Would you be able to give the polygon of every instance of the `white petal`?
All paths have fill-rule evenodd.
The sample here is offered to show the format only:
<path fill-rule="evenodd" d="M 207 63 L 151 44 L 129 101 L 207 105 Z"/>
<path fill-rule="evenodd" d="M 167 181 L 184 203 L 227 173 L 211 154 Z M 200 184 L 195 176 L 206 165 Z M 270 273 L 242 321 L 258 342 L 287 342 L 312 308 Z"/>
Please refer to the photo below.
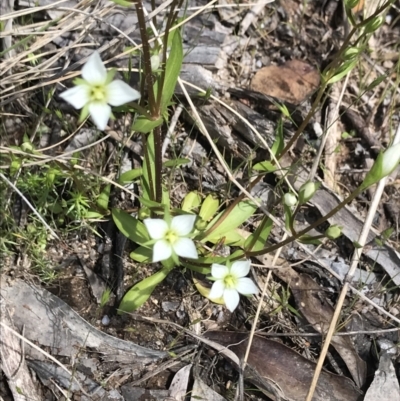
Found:
<path fill-rule="evenodd" d="M 162 219 L 152 219 L 148 218 L 143 220 L 151 239 L 156 239 L 156 240 L 164 238 L 166 233 L 168 230 L 168 224 Z"/>
<path fill-rule="evenodd" d="M 229 268 L 226 266 L 214 263 L 211 267 L 211 273 L 214 278 L 220 279 L 224 279 L 229 273 Z"/>
<path fill-rule="evenodd" d="M 245 260 L 247 261 L 237 261 L 233 263 L 230 270 L 231 274 L 235 277 L 243 277 L 247 275 L 249 273 L 250 269 L 250 264 L 251 264 L 250 260 Z"/>
<path fill-rule="evenodd" d="M 167 241 L 163 240 L 159 240 L 154 244 L 153 251 L 153 262 L 157 262 L 163 260 L 169 259 L 171 257 L 172 253 L 172 249 L 170 245 Z"/>
<path fill-rule="evenodd" d="M 210 291 L 208 298 L 214 300 L 212 299 L 216 299 L 221 298 L 224 293 L 225 287 L 223 280 L 218 280 L 214 282 Z"/>
<path fill-rule="evenodd" d="M 90 88 L 88 86 L 82 85 L 78 85 L 65 91 L 60 94 L 61 99 L 62 98 L 69 103 L 76 109 L 80 109 L 82 108 L 88 103 L 89 99 Z"/>
<path fill-rule="evenodd" d="M 179 238 L 173 245 L 174 250 L 177 255 L 182 257 L 194 259 L 198 259 L 198 254 L 194 243 L 192 239 L 186 238 Z"/>
<path fill-rule="evenodd" d="M 253 281 L 249 278 L 238 278 L 238 283 L 236 287 L 236 290 L 240 293 L 244 295 L 256 294 L 259 292 L 257 287 Z"/>
<path fill-rule="evenodd" d="M 176 216 L 172 218 L 171 225 L 171 229 L 176 232 L 179 236 L 187 236 L 192 230 L 196 219 L 196 215 L 179 215 L 181 216 Z"/>
<path fill-rule="evenodd" d="M 89 112 L 93 121 L 99 130 L 104 130 L 106 127 L 111 114 L 111 107 L 105 103 L 97 102 L 93 102 L 89 104 Z"/>
<path fill-rule="evenodd" d="M 119 106 L 132 101 L 136 100 L 140 98 L 140 93 L 121 80 L 116 80 L 108 84 L 106 88 L 107 97 L 107 101 L 110 105 L 115 106 Z"/>
<path fill-rule="evenodd" d="M 229 311 L 233 312 L 236 308 L 238 306 L 240 297 L 237 291 L 233 289 L 225 289 L 223 296 L 223 297 L 225 304 Z"/>
<path fill-rule="evenodd" d="M 101 59 L 99 54 L 96 50 L 88 59 L 82 69 L 81 73 L 83 78 L 92 85 L 104 85 L 107 77 L 107 72 Z"/>

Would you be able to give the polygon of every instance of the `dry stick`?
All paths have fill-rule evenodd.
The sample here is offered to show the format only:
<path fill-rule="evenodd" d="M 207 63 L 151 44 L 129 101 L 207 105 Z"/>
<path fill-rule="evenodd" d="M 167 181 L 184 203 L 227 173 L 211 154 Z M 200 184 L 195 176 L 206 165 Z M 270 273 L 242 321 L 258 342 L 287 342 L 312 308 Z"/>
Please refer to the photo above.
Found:
<path fill-rule="evenodd" d="M 355 249 L 350 268 L 347 274 L 346 280 L 340 294 L 330 326 L 314 374 L 307 396 L 306 401 L 311 401 L 317 384 L 330 343 L 336 329 L 336 327 L 349 287 L 349 283 L 353 277 L 362 254 L 363 248 L 366 242 L 368 234 L 372 225 L 373 219 L 380 202 L 381 198 L 388 177 L 385 177 L 379 181 L 364 226 L 357 242 L 362 246 Z M 394 141 L 392 146 L 400 142 L 400 125 L 399 123 Z"/>

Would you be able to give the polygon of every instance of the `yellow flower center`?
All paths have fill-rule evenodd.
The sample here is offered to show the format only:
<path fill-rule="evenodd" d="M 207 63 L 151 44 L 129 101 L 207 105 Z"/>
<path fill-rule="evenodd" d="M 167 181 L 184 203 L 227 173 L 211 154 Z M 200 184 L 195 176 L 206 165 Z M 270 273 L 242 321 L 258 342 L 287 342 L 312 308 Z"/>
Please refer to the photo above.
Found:
<path fill-rule="evenodd" d="M 175 243 L 178 239 L 179 237 L 176 232 L 172 230 L 168 230 L 165 235 L 165 240 L 171 244 L 171 245 Z"/>
<path fill-rule="evenodd" d="M 101 85 L 95 85 L 97 86 L 92 86 L 90 90 L 90 99 L 93 101 L 97 101 L 104 102 L 106 99 L 106 94 L 105 87 Z"/>
<path fill-rule="evenodd" d="M 229 274 L 225 276 L 223 281 L 224 281 L 225 288 L 233 289 L 237 287 L 237 283 L 238 283 L 237 277 L 234 276 L 230 274 Z"/>

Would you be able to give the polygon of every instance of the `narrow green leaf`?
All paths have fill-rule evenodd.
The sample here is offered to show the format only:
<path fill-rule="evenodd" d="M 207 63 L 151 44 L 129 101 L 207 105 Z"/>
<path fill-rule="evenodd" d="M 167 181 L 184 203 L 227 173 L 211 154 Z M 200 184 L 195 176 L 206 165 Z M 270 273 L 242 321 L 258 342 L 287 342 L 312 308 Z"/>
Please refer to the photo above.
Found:
<path fill-rule="evenodd" d="M 123 185 L 131 183 L 138 178 L 143 174 L 143 169 L 141 168 L 137 168 L 125 172 L 119 177 L 118 182 L 119 184 Z"/>
<path fill-rule="evenodd" d="M 108 210 L 109 200 L 111 188 L 111 184 L 108 184 L 103 190 L 100 194 L 97 199 L 97 206 L 103 209 L 104 210 Z"/>
<path fill-rule="evenodd" d="M 163 267 L 160 271 L 146 278 L 135 285 L 126 293 L 122 300 L 120 304 L 118 313 L 121 314 L 124 312 L 130 312 L 134 311 L 144 304 L 148 299 L 158 284 L 160 284 L 167 276 L 172 269 L 171 267 Z"/>
<path fill-rule="evenodd" d="M 134 242 L 140 245 L 142 245 L 150 240 L 147 230 L 144 224 L 132 216 L 125 212 L 119 209 L 113 209 L 112 212 L 113 219 L 121 233 Z"/>
<path fill-rule="evenodd" d="M 123 0 L 110 0 L 116 4 L 120 5 L 124 7 L 131 7 L 133 4 L 134 3 L 129 1 Z"/>
<path fill-rule="evenodd" d="M 257 228 L 255 232 L 246 239 L 244 247 L 247 252 L 252 251 L 258 251 L 264 248 L 273 226 L 273 222 L 268 216 L 264 216 L 262 221 Z"/>
<path fill-rule="evenodd" d="M 175 30 L 173 36 L 170 54 L 167 60 L 166 65 L 166 69 L 164 85 L 162 89 L 161 102 L 160 109 L 161 107 L 161 114 L 164 114 L 172 98 L 181 69 L 183 58 L 183 54 L 182 39 L 179 30 Z"/>
<path fill-rule="evenodd" d="M 177 158 L 179 159 L 169 160 L 163 163 L 163 166 L 166 167 L 178 167 L 182 165 L 188 164 L 190 161 L 189 159 L 183 158 Z"/>
<path fill-rule="evenodd" d="M 141 246 L 136 249 L 130 253 L 130 258 L 138 262 L 142 263 L 146 263 L 151 262 L 152 258 L 152 250 L 153 249 L 142 246 Z"/>
<path fill-rule="evenodd" d="M 163 119 L 161 118 L 160 118 L 156 120 L 151 120 L 144 116 L 139 116 L 136 120 L 132 127 L 132 131 L 134 131 L 146 134 L 153 130 L 155 128 L 159 126 L 163 123 Z"/>
<path fill-rule="evenodd" d="M 276 166 L 275 166 L 269 161 L 265 161 L 257 163 L 253 167 L 253 169 L 257 171 L 264 172 L 272 172 L 276 170 Z"/>

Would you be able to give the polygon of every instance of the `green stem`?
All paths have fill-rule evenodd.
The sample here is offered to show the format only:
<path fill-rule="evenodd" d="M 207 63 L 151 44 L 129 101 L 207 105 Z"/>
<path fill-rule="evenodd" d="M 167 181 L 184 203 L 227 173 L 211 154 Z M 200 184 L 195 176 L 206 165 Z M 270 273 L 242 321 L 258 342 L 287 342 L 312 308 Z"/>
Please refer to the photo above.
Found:
<path fill-rule="evenodd" d="M 143 10 L 143 5 L 141 0 L 140 0 L 135 4 L 136 8 L 140 33 L 141 35 L 143 52 L 144 68 L 144 79 L 147 86 L 149 105 L 150 113 L 152 117 L 156 117 L 156 103 L 154 94 L 153 83 L 154 85 L 151 64 L 151 58 L 149 42 L 147 33 L 146 26 L 145 16 Z"/>
<path fill-rule="evenodd" d="M 162 151 L 161 126 L 157 126 L 153 131 L 154 139 L 154 149 L 155 153 L 154 157 L 155 163 L 155 201 L 161 204 L 162 198 Z"/>
<path fill-rule="evenodd" d="M 359 187 L 351 194 L 327 214 L 319 219 L 311 225 L 300 231 L 296 235 L 292 236 L 281 242 L 258 251 L 246 252 L 246 257 L 257 256 L 272 252 L 297 239 L 326 221 L 338 212 L 342 208 L 349 203 L 354 199 L 362 192 L 364 188 Z"/>

